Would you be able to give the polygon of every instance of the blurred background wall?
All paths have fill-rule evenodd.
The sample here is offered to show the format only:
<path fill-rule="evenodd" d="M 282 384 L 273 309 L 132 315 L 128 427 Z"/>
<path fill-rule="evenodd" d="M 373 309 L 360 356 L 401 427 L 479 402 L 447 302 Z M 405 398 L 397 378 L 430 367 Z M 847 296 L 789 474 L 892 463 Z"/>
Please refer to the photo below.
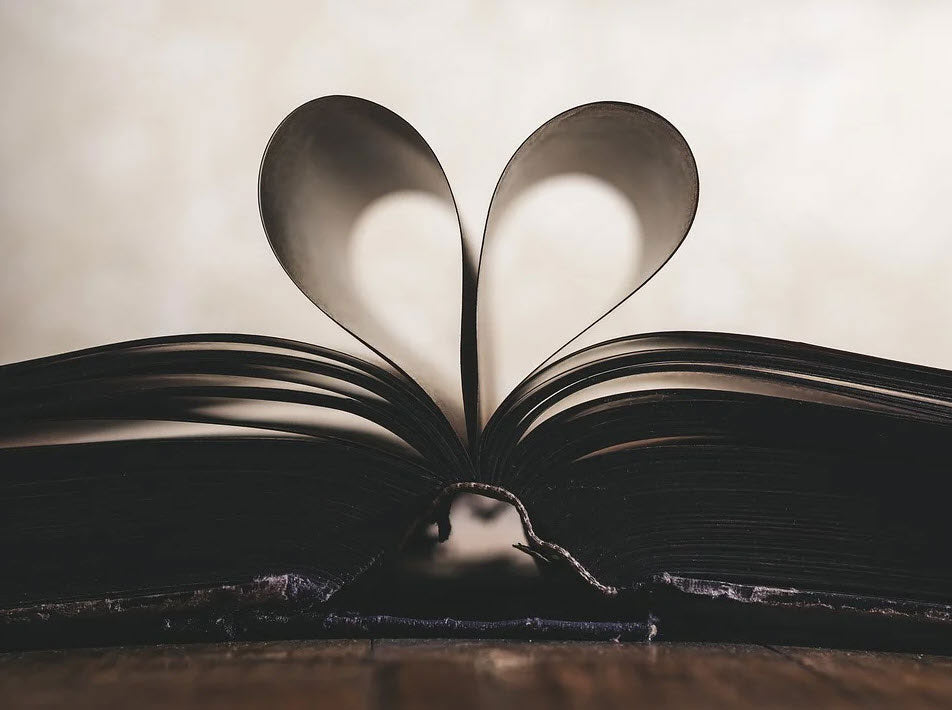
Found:
<path fill-rule="evenodd" d="M 952 4 L 941 2 L 599 2 L 314 2 L 2 1 L 0 17 L 0 363 L 128 338 L 192 331 L 259 332 L 348 347 L 350 341 L 294 288 L 273 257 L 260 227 L 256 199 L 257 169 L 268 136 L 289 110 L 308 99 L 330 93 L 351 93 L 381 102 L 411 121 L 439 154 L 471 231 L 478 233 L 497 175 L 516 146 L 542 121 L 569 107 L 596 99 L 619 99 L 650 106 L 678 125 L 695 152 L 701 175 L 701 204 L 687 243 L 655 280 L 599 328 L 598 336 L 645 330 L 712 329 L 769 335 L 952 368 L 952 216 L 946 208 L 952 194 Z"/>

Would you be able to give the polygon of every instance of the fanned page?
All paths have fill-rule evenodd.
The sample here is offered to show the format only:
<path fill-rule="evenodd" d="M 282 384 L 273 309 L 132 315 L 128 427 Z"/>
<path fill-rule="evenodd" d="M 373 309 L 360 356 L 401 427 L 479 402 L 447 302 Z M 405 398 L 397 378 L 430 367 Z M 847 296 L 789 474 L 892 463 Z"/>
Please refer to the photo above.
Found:
<path fill-rule="evenodd" d="M 579 349 L 578 336 L 657 274 L 688 234 L 698 204 L 698 175 L 688 143 L 668 121 L 650 110 L 617 101 L 589 104 L 561 113 L 534 132 L 506 164 L 493 195 L 477 263 L 470 262 L 453 194 L 435 154 L 410 124 L 376 103 L 334 95 L 303 104 L 279 124 L 260 168 L 260 206 L 265 232 L 279 261 L 307 298 L 381 357 L 382 365 L 317 346 L 249 335 L 175 336 L 108 346 L 0 367 L 0 636 L 7 647 L 154 639 L 381 634 L 620 638 L 734 638 L 917 647 L 952 646 L 952 525 L 944 511 L 952 424 L 952 373 L 806 345 L 739 335 L 679 332 L 631 335 Z M 429 522 L 446 538 L 451 501 L 470 491 L 513 505 L 540 575 L 517 583 L 459 576 L 425 588 L 392 564 L 409 550 L 432 555 Z"/>

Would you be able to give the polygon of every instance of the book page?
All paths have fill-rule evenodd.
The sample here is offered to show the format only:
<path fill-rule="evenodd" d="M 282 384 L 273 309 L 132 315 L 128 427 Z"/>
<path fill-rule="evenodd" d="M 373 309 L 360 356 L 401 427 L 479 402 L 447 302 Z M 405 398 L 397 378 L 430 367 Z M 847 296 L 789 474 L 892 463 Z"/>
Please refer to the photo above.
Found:
<path fill-rule="evenodd" d="M 462 440 L 466 438 L 460 370 L 460 322 L 462 282 L 462 242 L 454 200 L 440 164 L 421 136 L 400 117 L 375 103 L 351 97 L 333 96 L 312 101 L 295 110 L 277 129 L 263 159 L 260 183 L 260 201 L 263 223 L 276 255 L 293 281 L 324 312 L 423 387 L 449 419 Z"/>
<path fill-rule="evenodd" d="M 578 107 L 555 117 L 532 134 L 513 156 L 499 180 L 487 218 L 479 270 L 477 316 L 480 376 L 480 419 L 484 424 L 505 396 L 534 369 L 568 348 L 574 338 L 644 284 L 673 254 L 689 230 L 697 206 L 698 178 L 693 156 L 682 135 L 661 116 L 641 107 L 623 103 L 601 102 Z"/>

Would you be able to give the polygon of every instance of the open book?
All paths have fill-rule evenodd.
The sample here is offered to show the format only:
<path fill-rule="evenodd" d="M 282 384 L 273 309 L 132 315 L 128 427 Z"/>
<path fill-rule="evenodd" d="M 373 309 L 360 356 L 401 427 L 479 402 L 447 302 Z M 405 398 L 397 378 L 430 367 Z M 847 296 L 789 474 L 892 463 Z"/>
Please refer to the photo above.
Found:
<path fill-rule="evenodd" d="M 451 264 L 413 277 L 450 286 L 432 304 L 453 314 L 446 332 L 385 316 L 391 303 L 372 303 L 347 268 L 359 224 L 370 208 L 396 195 L 416 195 L 458 214 L 447 180 L 432 150 L 409 124 L 377 103 L 337 95 L 308 102 L 278 126 L 261 164 L 259 195 L 263 225 L 278 260 L 304 294 L 373 352 L 365 359 L 315 345 L 251 335 L 179 335 L 110 345 L 3 366 L 0 373 L 0 633 L 7 646 L 127 639 L 373 633 L 623 637 L 736 636 L 740 627 L 858 633 L 873 645 L 889 635 L 951 635 L 952 373 L 790 342 L 706 332 L 651 333 L 580 346 L 578 335 L 658 272 L 686 237 L 698 202 L 698 176 L 691 150 L 674 126 L 650 110 L 621 102 L 594 103 L 570 110 L 545 123 L 522 144 L 503 171 L 493 195 L 478 260 L 456 226 L 439 245 Z M 517 327 L 498 327 L 529 297 L 506 297 L 507 213 L 540 183 L 567 174 L 601 180 L 637 217 L 639 240 L 615 258 L 622 277 L 606 284 L 586 322 L 557 312 Z M 454 608 L 386 580 L 387 561 L 438 523 L 445 538 L 449 501 L 467 492 L 511 503 L 522 518 L 528 552 L 545 572 L 528 594 L 456 584 Z M 516 376 L 497 372 L 501 346 L 537 345 Z M 592 296 L 566 274 L 561 295 L 590 304 Z M 525 271 L 516 286 L 542 276 Z"/>

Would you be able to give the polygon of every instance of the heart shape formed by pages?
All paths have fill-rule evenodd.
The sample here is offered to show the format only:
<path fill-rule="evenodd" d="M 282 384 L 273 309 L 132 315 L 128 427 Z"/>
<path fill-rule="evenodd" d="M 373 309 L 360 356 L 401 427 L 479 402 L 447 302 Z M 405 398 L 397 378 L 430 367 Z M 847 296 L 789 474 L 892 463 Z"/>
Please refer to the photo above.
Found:
<path fill-rule="evenodd" d="M 275 131 L 262 161 L 259 190 L 262 220 L 274 252 L 294 283 L 325 313 L 388 361 L 399 372 L 418 382 L 444 412 L 462 439 L 471 442 L 515 381 L 497 376 L 501 350 L 516 350 L 520 377 L 565 351 L 573 340 L 641 287 L 666 263 L 686 236 L 698 205 L 698 178 L 694 158 L 684 138 L 667 120 L 647 109 L 622 102 L 598 102 L 571 109 L 546 122 L 519 147 L 501 174 L 487 214 L 477 271 L 467 260 L 455 200 L 440 162 L 422 137 L 405 120 L 378 104 L 351 96 L 331 96 L 314 100 L 293 111 Z M 533 258 L 513 271 L 506 223 L 525 196 L 563 175 L 595 181 L 635 216 L 608 246 L 594 246 L 604 229 L 598 200 L 574 198 L 571 188 L 557 200 L 564 213 L 595 226 L 575 230 L 577 242 L 562 244 L 556 270 L 543 268 L 546 259 Z M 419 240 L 435 223 L 410 210 L 388 222 L 389 213 L 369 220 L 368 214 L 399 197 L 421 198 L 445 212 L 443 237 Z M 392 307 L 401 295 L 373 294 L 375 282 L 395 282 L 402 278 L 423 295 L 400 314 Z M 355 265 L 352 258 L 366 224 L 371 221 L 379 234 Z M 530 256 L 554 248 L 551 227 L 542 224 Z M 539 287 L 537 292 L 507 293 L 507 282 L 494 277 L 508 269 L 518 277 L 508 282 Z M 495 327 L 529 300 L 538 303 L 506 328 Z M 370 260 L 381 262 L 368 280 L 357 273 Z M 564 297 L 585 303 L 568 317 Z M 445 316 L 450 305 L 462 316 L 449 325 Z M 573 264 L 588 270 L 582 282 L 572 274 Z M 421 323 L 431 331 L 422 348 L 418 329 Z M 459 364 L 446 358 L 450 348 L 459 350 Z M 567 220 L 554 217 L 556 231 Z"/>

